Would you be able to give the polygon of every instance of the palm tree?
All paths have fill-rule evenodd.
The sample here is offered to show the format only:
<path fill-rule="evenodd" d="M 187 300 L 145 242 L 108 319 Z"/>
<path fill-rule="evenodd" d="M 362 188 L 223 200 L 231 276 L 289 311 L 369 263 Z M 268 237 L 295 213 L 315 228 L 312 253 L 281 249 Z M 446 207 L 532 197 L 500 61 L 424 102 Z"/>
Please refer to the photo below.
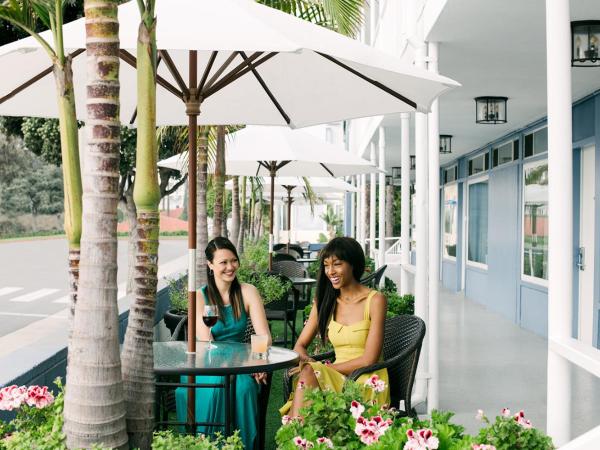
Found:
<path fill-rule="evenodd" d="M 206 274 L 206 259 L 204 251 L 208 243 L 207 204 L 206 197 L 208 176 L 207 171 L 208 166 L 209 138 L 210 128 L 202 126 L 199 135 L 197 158 L 198 162 L 196 167 L 198 172 L 196 181 L 197 191 L 197 197 L 196 201 L 197 209 L 197 227 L 196 247 L 198 250 L 196 260 L 196 274 L 197 288 L 207 283 Z"/>
<path fill-rule="evenodd" d="M 226 219 L 224 218 L 225 180 L 225 126 L 217 126 L 217 137 L 216 156 L 214 176 L 215 201 L 214 206 L 212 238 L 222 235 L 222 227 L 223 223 Z"/>
<path fill-rule="evenodd" d="M 157 62 L 155 4 L 155 0 L 139 0 L 138 5 L 140 10 L 141 20 L 138 33 L 137 56 L 137 89 L 138 93 L 137 116 L 138 131 L 137 135 L 136 174 L 133 197 L 137 213 L 137 223 L 134 240 L 135 244 L 135 297 L 130 309 L 122 356 L 122 370 L 127 416 L 127 428 L 132 448 L 150 448 L 154 423 L 154 395 L 155 389 L 153 367 L 153 332 L 158 274 L 159 216 L 160 192 L 157 167 L 158 153 L 156 130 L 156 60 Z"/>
<path fill-rule="evenodd" d="M 237 247 L 238 241 L 240 227 L 241 217 L 240 213 L 239 182 L 239 177 L 235 175 L 232 179 L 232 219 L 231 240 Z"/>
<path fill-rule="evenodd" d="M 248 211 L 246 195 L 247 189 L 247 177 L 242 177 L 241 193 L 240 216 L 240 225 L 238 233 L 237 242 L 238 251 L 242 254 L 244 247 L 244 241 L 245 233 L 247 226 L 247 221 Z"/>
<path fill-rule="evenodd" d="M 0 5 L 0 17 L 33 36 L 47 53 L 52 63 L 58 103 L 64 194 L 64 227 L 68 242 L 69 253 L 68 258 L 71 320 L 77 299 L 77 291 L 79 274 L 80 246 L 82 219 L 82 185 L 79 158 L 78 136 L 72 68 L 72 55 L 66 55 L 64 49 L 62 31 L 65 0 L 9 0 Z M 36 19 L 40 20 L 52 32 L 53 44 L 49 43 L 35 31 Z"/>
<path fill-rule="evenodd" d="M 87 125 L 88 136 L 85 155 L 86 182 L 84 188 L 83 215 L 86 224 L 81 241 L 81 261 L 79 297 L 75 310 L 72 335 L 69 341 L 67 377 L 64 410 L 66 439 L 68 448 L 89 448 L 100 442 L 103 447 L 124 449 L 128 446 L 120 355 L 117 298 L 117 241 L 116 237 L 118 196 L 120 133 L 119 108 L 119 46 L 117 0 L 84 0 L 85 14 L 87 63 Z"/>

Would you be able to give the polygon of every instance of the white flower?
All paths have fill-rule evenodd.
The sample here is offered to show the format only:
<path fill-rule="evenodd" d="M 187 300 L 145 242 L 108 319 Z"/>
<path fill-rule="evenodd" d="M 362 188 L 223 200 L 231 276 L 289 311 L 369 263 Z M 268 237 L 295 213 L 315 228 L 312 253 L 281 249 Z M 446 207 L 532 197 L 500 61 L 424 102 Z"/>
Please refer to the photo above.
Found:
<path fill-rule="evenodd" d="M 333 443 L 329 438 L 325 437 L 320 437 L 317 439 L 317 443 L 322 444 L 323 444 L 328 448 L 333 449 L 334 447 Z"/>
<path fill-rule="evenodd" d="M 281 421 L 282 421 L 282 425 L 287 425 L 292 422 L 292 418 L 288 415 L 283 415 Z"/>
<path fill-rule="evenodd" d="M 386 384 L 384 380 L 381 380 L 377 374 L 375 374 L 366 380 L 365 385 L 366 386 L 370 388 L 377 393 L 383 392 L 386 388 Z"/>
<path fill-rule="evenodd" d="M 484 413 L 485 412 L 481 409 L 479 409 L 476 416 L 475 415 L 476 420 L 482 421 L 485 416 Z"/>
<path fill-rule="evenodd" d="M 352 416 L 354 419 L 358 419 L 362 414 L 365 410 L 365 408 L 362 404 L 355 400 L 354 399 L 351 403 L 350 411 L 351 411 Z"/>

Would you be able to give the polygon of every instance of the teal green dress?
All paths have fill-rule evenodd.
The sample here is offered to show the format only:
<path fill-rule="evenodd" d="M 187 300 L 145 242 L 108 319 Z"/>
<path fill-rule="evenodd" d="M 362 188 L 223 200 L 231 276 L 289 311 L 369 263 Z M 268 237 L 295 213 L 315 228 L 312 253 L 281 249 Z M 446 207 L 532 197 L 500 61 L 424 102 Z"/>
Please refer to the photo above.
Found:
<path fill-rule="evenodd" d="M 235 417 L 235 428 L 240 430 L 240 436 L 246 450 L 253 450 L 257 435 L 258 395 L 260 387 L 251 375 L 237 375 L 236 380 Z M 201 388 L 196 391 L 196 417 L 198 422 L 217 422 L 224 423 L 225 407 L 223 388 Z M 219 320 L 212 330 L 212 335 L 215 341 L 228 341 L 243 342 L 246 329 L 248 316 L 244 308 L 239 319 L 235 320 L 232 308 L 229 304 L 225 309 L 223 321 Z M 175 393 L 176 403 L 177 420 L 184 423 L 187 419 L 186 415 L 187 407 L 187 388 L 177 388 Z M 223 383 L 223 376 L 196 376 L 196 383 L 208 384 L 215 383 Z M 223 427 L 211 427 L 199 426 L 197 432 L 209 435 L 217 431 L 223 431 Z M 187 383 L 187 377 L 182 377 L 182 382 Z M 206 301 L 206 288 L 202 287 Z"/>

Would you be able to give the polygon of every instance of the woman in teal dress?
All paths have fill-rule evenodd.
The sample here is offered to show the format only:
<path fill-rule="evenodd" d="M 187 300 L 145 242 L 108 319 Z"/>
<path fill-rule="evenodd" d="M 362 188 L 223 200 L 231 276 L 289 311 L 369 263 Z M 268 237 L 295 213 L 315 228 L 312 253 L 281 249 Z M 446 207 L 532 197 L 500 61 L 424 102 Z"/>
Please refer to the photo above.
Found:
<path fill-rule="evenodd" d="M 207 262 L 207 284 L 200 289 L 197 296 L 197 323 L 196 338 L 201 341 L 208 341 L 211 336 L 214 341 L 230 341 L 243 342 L 249 317 L 256 334 L 268 335 L 268 341 L 270 346 L 271 338 L 262 300 L 256 288 L 252 285 L 239 283 L 236 277 L 236 273 L 239 267 L 239 258 L 234 245 L 226 238 L 218 237 L 209 242 L 205 251 Z M 246 450 L 253 450 L 257 436 L 258 394 L 262 384 L 266 383 L 266 373 L 249 375 L 237 375 L 236 380 L 235 417 L 235 428 L 240 429 L 240 434 Z M 224 393 L 222 388 L 201 388 L 196 391 L 196 418 L 198 422 L 218 422 L 223 423 L 225 414 Z M 187 388 L 177 388 L 176 393 L 177 420 L 184 423 L 187 418 Z M 210 329 L 204 325 L 202 318 L 205 304 L 217 306 L 219 321 Z M 195 382 L 204 384 L 223 383 L 223 376 L 197 376 Z M 216 431 L 223 431 L 223 427 L 208 427 L 200 426 L 197 431 L 204 434 L 210 434 Z M 187 377 L 182 377 L 182 382 L 187 382 Z M 218 351 L 218 347 L 210 351 Z"/>

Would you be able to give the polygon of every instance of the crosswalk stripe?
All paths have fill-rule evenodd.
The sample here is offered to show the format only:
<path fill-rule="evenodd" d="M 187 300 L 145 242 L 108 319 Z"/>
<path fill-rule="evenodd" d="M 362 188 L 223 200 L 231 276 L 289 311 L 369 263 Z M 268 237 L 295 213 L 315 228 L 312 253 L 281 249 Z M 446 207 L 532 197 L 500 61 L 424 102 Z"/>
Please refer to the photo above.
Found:
<path fill-rule="evenodd" d="M 59 291 L 58 289 L 45 288 L 26 294 L 11 299 L 8 301 L 15 302 L 30 302 L 41 298 Z"/>
<path fill-rule="evenodd" d="M 5 288 L 0 288 L 0 296 L 8 295 L 9 294 L 19 291 L 23 289 L 23 287 L 3 287 Z"/>
<path fill-rule="evenodd" d="M 67 296 L 61 297 L 57 299 L 52 301 L 52 303 L 63 304 L 69 304 L 70 302 L 70 297 L 68 294 Z"/>

